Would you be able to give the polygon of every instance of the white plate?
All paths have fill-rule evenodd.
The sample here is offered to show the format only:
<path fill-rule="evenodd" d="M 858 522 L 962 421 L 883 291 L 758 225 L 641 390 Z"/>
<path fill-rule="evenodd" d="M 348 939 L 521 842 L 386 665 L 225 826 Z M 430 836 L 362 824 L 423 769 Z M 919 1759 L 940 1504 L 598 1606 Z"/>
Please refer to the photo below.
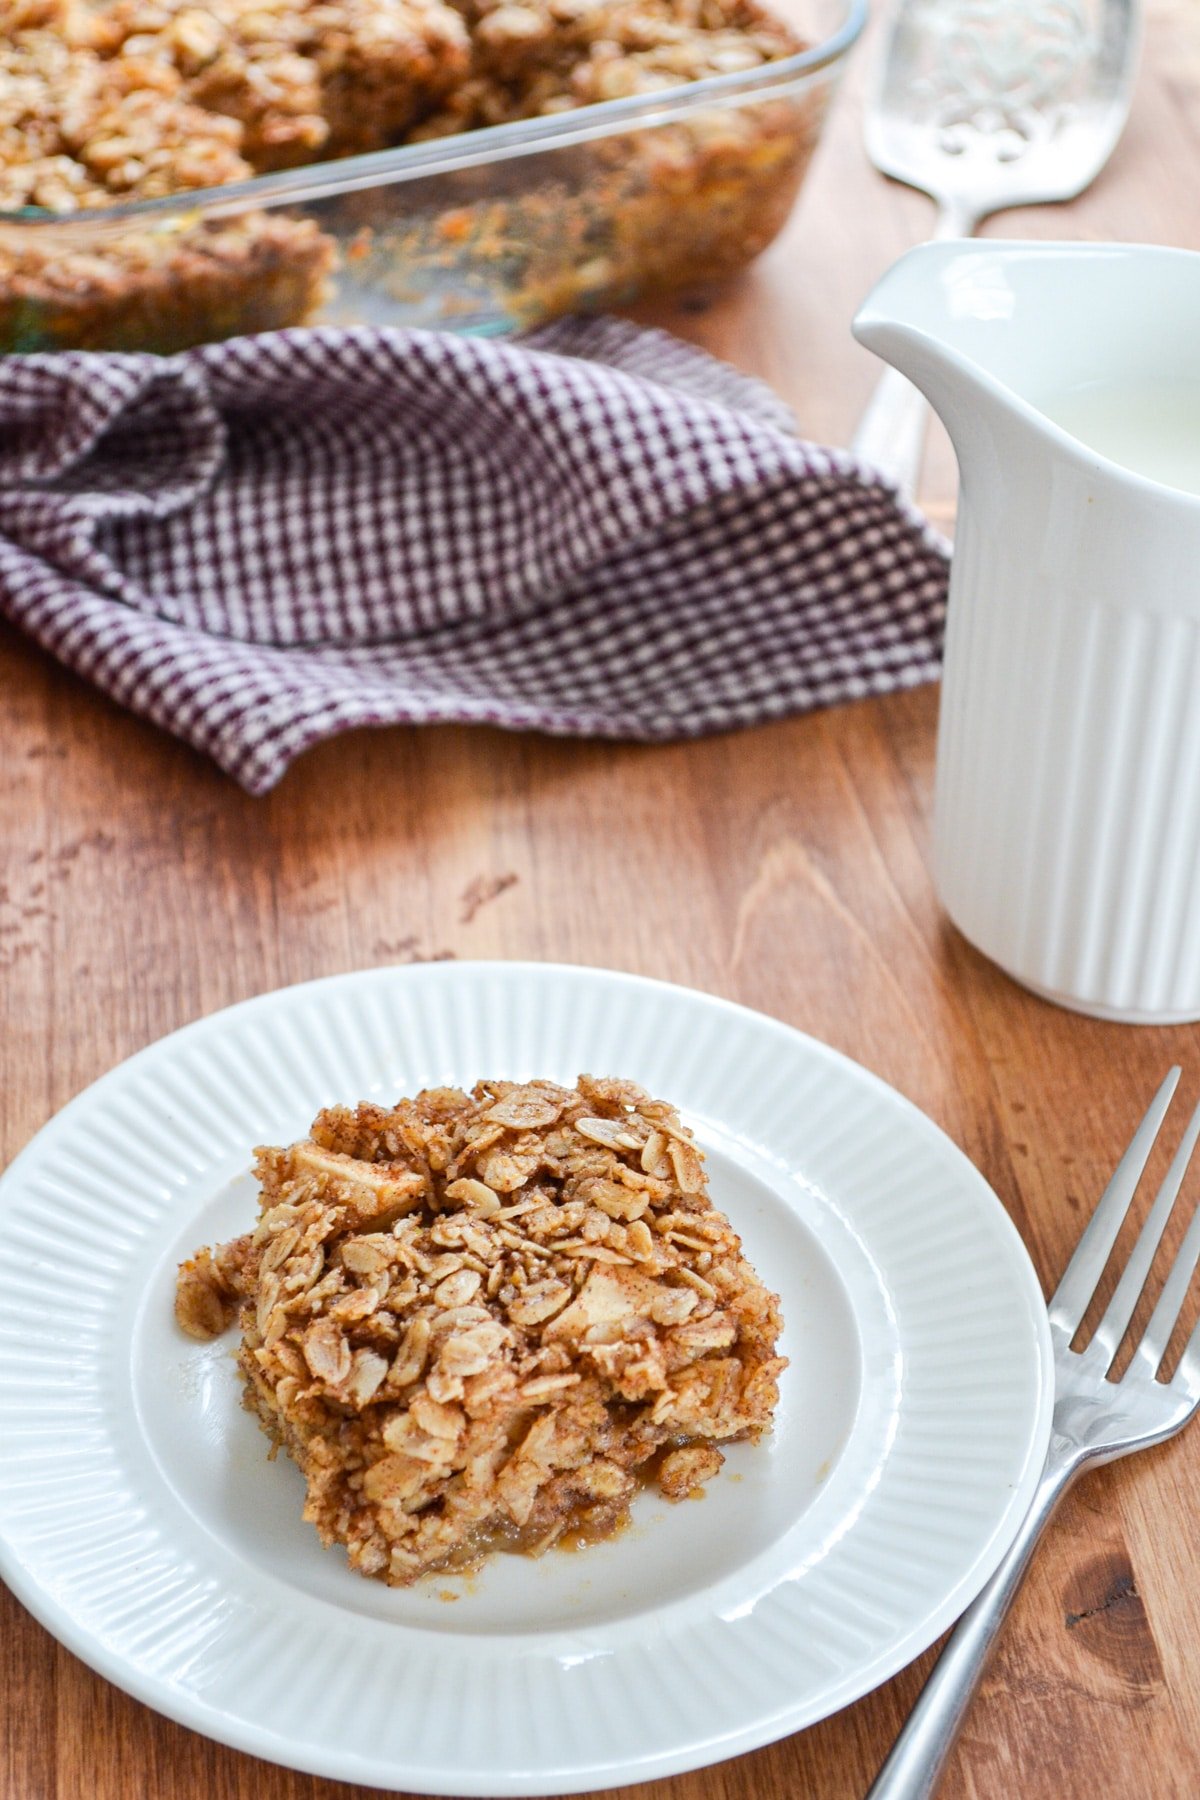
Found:
<path fill-rule="evenodd" d="M 980 1174 L 925 1117 L 863 1069 L 780 1023 L 698 993 L 604 971 L 521 964 L 444 964 L 356 973 L 268 994 L 182 1029 L 118 1067 L 64 1109 L 8 1169 L 0 1193 L 0 1572 L 37 1618 L 92 1667 L 163 1713 L 238 1748 L 314 1773 L 413 1792 L 464 1795 L 557 1794 L 672 1774 L 748 1750 L 822 1718 L 878 1684 L 924 1649 L 968 1603 L 995 1566 L 1031 1496 L 1047 1444 L 1051 1390 L 1049 1334 L 1038 1284 L 1015 1230 Z M 712 1189 L 783 1304 L 789 1367 L 771 1440 L 734 1449 L 703 1502 L 674 1507 L 645 1494 L 627 1534 L 579 1555 L 495 1559 L 480 1576 L 397 1592 L 355 1576 L 300 1520 L 302 1481 L 241 1409 L 229 1340 L 203 1348 L 184 1341 L 170 1316 L 175 1262 L 203 1242 L 244 1229 L 254 1215 L 250 1146 L 300 1136 L 320 1105 L 503 1074 L 573 1080 L 579 1072 L 626 1074 L 678 1104 L 708 1153 Z"/>

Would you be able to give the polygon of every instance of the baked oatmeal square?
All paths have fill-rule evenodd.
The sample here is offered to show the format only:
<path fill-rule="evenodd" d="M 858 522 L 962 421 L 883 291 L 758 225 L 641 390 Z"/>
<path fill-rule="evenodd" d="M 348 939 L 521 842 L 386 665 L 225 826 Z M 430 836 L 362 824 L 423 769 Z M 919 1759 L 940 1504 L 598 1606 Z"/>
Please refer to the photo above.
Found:
<path fill-rule="evenodd" d="M 471 1566 L 500 1548 L 539 1554 L 568 1534 L 584 1542 L 619 1528 L 640 1482 L 652 1474 L 671 1500 L 694 1493 L 721 1468 L 720 1443 L 763 1436 L 778 1400 L 780 1306 L 743 1257 L 739 1237 L 709 1196 L 702 1153 L 672 1107 L 626 1081 L 583 1076 L 572 1090 L 547 1081 L 483 1081 L 471 1091 L 431 1089 L 391 1107 L 327 1108 L 302 1143 L 257 1152 L 261 1215 L 254 1231 L 185 1262 L 177 1280 L 176 1317 L 192 1337 L 211 1338 L 239 1316 L 245 1403 L 306 1476 L 306 1515 L 326 1544 L 342 1543 L 358 1571 L 403 1586 L 432 1571 Z"/>

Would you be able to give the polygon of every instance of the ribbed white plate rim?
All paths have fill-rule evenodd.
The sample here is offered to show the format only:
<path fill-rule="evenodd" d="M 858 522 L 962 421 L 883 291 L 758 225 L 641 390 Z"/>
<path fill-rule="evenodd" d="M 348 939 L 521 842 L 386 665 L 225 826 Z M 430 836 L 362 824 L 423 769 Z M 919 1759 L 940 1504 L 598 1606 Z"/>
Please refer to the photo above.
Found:
<path fill-rule="evenodd" d="M 785 1667 L 774 1690 L 762 1685 L 716 1728 L 654 1727 L 641 1718 L 624 1743 L 615 1730 L 610 1752 L 581 1759 L 545 1740 L 517 1766 L 466 1766 L 454 1760 L 462 1709 L 446 1707 L 446 1755 L 416 1763 L 364 1754 L 351 1727 L 322 1741 L 301 1742 L 228 1704 L 213 1705 L 182 1676 L 165 1676 L 82 1617 L 79 1596 L 23 1549 L 11 1502 L 21 1459 L 0 1459 L 0 1575 L 29 1610 L 68 1648 L 109 1680 L 167 1716 L 238 1749 L 319 1775 L 405 1791 L 460 1795 L 527 1795 L 575 1792 L 667 1776 L 751 1750 L 815 1722 L 878 1685 L 928 1647 L 972 1599 L 997 1564 L 1032 1496 L 1048 1442 L 1053 1375 L 1044 1301 L 1024 1247 L 1000 1201 L 964 1154 L 911 1102 L 855 1062 L 783 1022 L 699 990 L 599 967 L 526 962 L 447 962 L 355 971 L 269 991 L 194 1021 L 134 1054 L 65 1104 L 0 1177 L 0 1260 L 17 1204 L 48 1157 L 79 1141 L 121 1090 L 143 1076 L 163 1075 L 195 1048 L 237 1042 L 255 1023 L 309 1003 L 329 1005 L 390 993 L 471 998 L 483 983 L 501 981 L 562 999 L 573 989 L 602 1004 L 620 996 L 665 1018 L 690 1012 L 738 1042 L 766 1047 L 781 1066 L 816 1075 L 895 1133 L 907 1155 L 925 1158 L 949 1180 L 956 1216 L 955 1254 L 987 1256 L 987 1281 L 1012 1313 L 1012 1358 L 996 1359 L 993 1378 L 1008 1407 L 1007 1476 L 966 1524 L 952 1574 L 932 1570 L 934 1584 L 877 1643 L 835 1678 L 789 1685 Z M 773 1571 L 770 1551 L 705 1593 L 665 1602 L 652 1651 L 617 1624 L 527 1637 L 492 1634 L 484 1645 L 467 1636 L 432 1658 L 437 1667 L 459 1665 L 465 1678 L 503 1662 L 535 1669 L 529 1693 L 554 1709 L 556 1683 L 571 1666 L 570 1709 L 600 1702 L 583 1688 L 604 1678 L 603 1699 L 612 1700 L 611 1676 L 630 1687 L 656 1657 L 667 1670 L 687 1639 L 689 1674 L 699 1658 L 729 1656 L 719 1630 L 736 1617 L 740 1648 L 778 1660 L 789 1655 L 788 1617 L 780 1608 L 820 1578 L 837 1598 L 838 1569 L 852 1547 L 884 1589 L 896 1579 L 897 1558 L 871 1542 L 873 1493 L 862 1492 L 811 1568 L 795 1548 L 803 1542 L 803 1521 L 787 1534 L 788 1551 Z M 926 1468 L 910 1447 L 888 1450 L 887 1480 L 915 1493 L 904 1554 L 920 1563 L 921 1487 L 956 1479 L 937 1459 Z M 904 1392 L 898 1387 L 897 1419 L 930 1429 L 921 1414 L 922 1348 L 919 1330 L 905 1347 Z M 400 1675 L 416 1641 L 408 1628 L 394 1628 L 395 1656 Z M 0 1402 L 8 1413 L 22 1391 L 10 1357 Z M 754 1592 L 743 1617 L 728 1602 L 752 1570 Z M 897 1295 L 912 1281 L 911 1264 L 891 1248 Z M 853 1190 L 834 1196 L 857 1232 Z M 793 1204 L 782 1159 L 775 1168 L 784 1208 Z M 110 1435 L 130 1420 L 115 1406 L 105 1423 Z M 861 1568 L 847 1588 L 849 1606 L 864 1593 Z M 162 1216 L 161 1242 L 174 1241 L 178 1221 Z M 603 1677 L 575 1650 L 594 1646 Z M 716 1122 L 738 1141 L 737 1119 Z M 379 1635 L 369 1622 L 356 1628 L 377 1644 Z M 36 1377 L 30 1376 L 29 1408 L 37 1407 Z M 955 1430 L 971 1425 L 962 1403 Z M 810 1188 L 809 1172 L 798 1168 L 795 1181 Z M 687 1116 L 688 1095 L 670 1092 Z M 869 1259 L 876 1251 L 868 1229 L 864 1242 Z M 5 1370 L 6 1346 L 0 1342 L 0 1374 Z M 725 1669 L 733 1687 L 741 1671 Z"/>

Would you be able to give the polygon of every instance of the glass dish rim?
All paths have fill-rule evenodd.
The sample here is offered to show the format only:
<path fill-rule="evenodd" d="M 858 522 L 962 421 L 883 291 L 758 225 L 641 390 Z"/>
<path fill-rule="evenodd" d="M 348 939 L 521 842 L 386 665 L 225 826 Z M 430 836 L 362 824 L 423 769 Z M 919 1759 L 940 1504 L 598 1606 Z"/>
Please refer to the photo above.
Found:
<path fill-rule="evenodd" d="M 0 226 L 64 233 L 81 228 L 99 232 L 133 221 L 208 218 L 236 216 L 254 208 L 292 204 L 378 186 L 409 177 L 430 176 L 575 144 L 635 126 L 648 130 L 719 98 L 751 98 L 820 71 L 842 60 L 860 36 L 868 15 L 869 0 L 841 0 L 844 15 L 836 31 L 816 45 L 751 70 L 706 77 L 668 89 L 597 103 L 568 112 L 509 123 L 261 175 L 186 192 L 61 213 L 38 207 L 0 211 Z"/>

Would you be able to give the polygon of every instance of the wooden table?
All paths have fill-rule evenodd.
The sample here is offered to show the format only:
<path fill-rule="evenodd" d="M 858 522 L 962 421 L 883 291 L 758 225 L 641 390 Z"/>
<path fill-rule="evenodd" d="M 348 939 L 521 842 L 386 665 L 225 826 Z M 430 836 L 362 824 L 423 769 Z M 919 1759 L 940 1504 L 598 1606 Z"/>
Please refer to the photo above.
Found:
<path fill-rule="evenodd" d="M 1148 1030 L 1093 1023 L 1028 997 L 970 949 L 939 917 L 927 867 L 936 695 L 933 687 L 701 743 L 652 748 L 549 741 L 476 729 L 362 731 L 307 755 L 267 800 L 250 800 L 197 755 L 95 695 L 11 630 L 0 632 L 0 936 L 5 1064 L 0 1093 L 0 1154 L 10 1157 L 61 1104 L 115 1062 L 189 1019 L 276 985 L 366 965 L 449 956 L 553 959 L 625 968 L 707 989 L 780 1016 L 862 1061 L 928 1112 L 971 1156 L 1009 1207 L 1044 1278 L 1051 1281 L 1163 1067 L 1182 1060 L 1192 1100 L 1200 1093 L 1200 1029 Z M 1038 1558 L 946 1780 L 945 1795 L 1075 1800 L 1200 1794 L 1200 1506 L 1200 1429 L 1182 1442 L 1097 1475 L 1069 1502 Z M 656 319 L 763 376 L 791 400 L 810 435 L 844 443 L 876 370 L 848 338 L 847 320 L 875 274 L 931 225 L 928 204 L 870 174 L 860 149 L 861 54 L 788 234 L 732 294 L 655 309 Z M 345 1800 L 364 1791 L 288 1773 L 217 1746 L 148 1712 L 75 1661 L 0 1589 L 0 1794 L 6 1799 Z M 1200 248 L 1200 9 L 1195 0 L 1150 0 L 1145 66 L 1132 121 L 1111 167 L 1079 203 L 995 221 L 994 234 L 1149 239 Z M 713 1770 L 628 1791 L 632 1800 L 848 1800 L 862 1794 L 929 1668 L 929 1654 L 882 1689 L 815 1729 Z M 941 521 L 952 515 L 953 463 L 943 439 L 933 440 L 923 498 Z"/>

